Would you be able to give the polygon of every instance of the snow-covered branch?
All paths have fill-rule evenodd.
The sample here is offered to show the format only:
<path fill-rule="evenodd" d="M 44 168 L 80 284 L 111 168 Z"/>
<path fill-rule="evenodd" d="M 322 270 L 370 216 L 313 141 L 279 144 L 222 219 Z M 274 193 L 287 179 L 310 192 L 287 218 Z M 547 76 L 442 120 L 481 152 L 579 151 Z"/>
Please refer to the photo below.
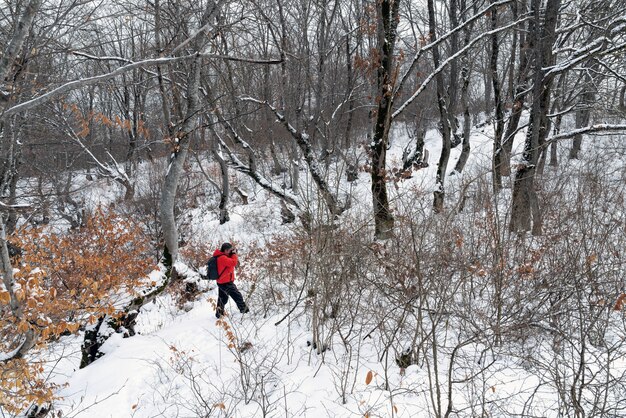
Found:
<path fill-rule="evenodd" d="M 267 106 L 288 131 L 296 142 L 303 155 L 304 159 L 308 166 L 310 173 L 326 203 L 330 212 L 334 215 L 340 215 L 346 209 L 338 205 L 337 200 L 331 191 L 320 169 L 317 159 L 314 154 L 309 138 L 307 134 L 299 131 L 290 124 L 286 119 L 284 115 L 266 101 L 262 101 L 251 97 L 245 97 L 241 100 L 248 101 Z"/>
<path fill-rule="evenodd" d="M 14 114 L 28 110 L 51 100 L 56 97 L 82 87 L 95 84 L 99 82 L 109 80 L 132 70 L 146 66 L 173 63 L 195 58 L 196 54 L 186 55 L 187 56 L 148 59 L 128 64 L 118 68 L 108 73 L 67 82 L 56 88 L 46 93 L 27 101 L 14 106 L 3 112 L 0 118 L 4 119 Z"/>
<path fill-rule="evenodd" d="M 3 212 L 8 212 L 21 211 L 28 210 L 32 208 L 32 206 L 28 204 L 16 204 L 12 205 L 6 204 L 0 201 L 0 211 Z"/>
<path fill-rule="evenodd" d="M 334 120 L 337 114 L 342 107 L 352 99 L 356 90 L 361 87 L 361 83 L 353 88 L 351 90 L 349 93 L 347 98 L 338 104 L 333 112 L 330 117 L 330 120 Z"/>
<path fill-rule="evenodd" d="M 172 55 L 189 44 L 197 40 L 198 37 L 207 33 L 207 31 L 210 27 L 214 25 L 213 20 L 214 16 L 218 13 L 225 0 L 220 0 L 213 3 L 212 7 L 207 7 L 201 19 L 204 24 L 199 28 L 190 36 L 184 41 L 177 46 L 172 50 Z"/>
<path fill-rule="evenodd" d="M 122 62 L 128 64 L 134 63 L 133 61 L 127 58 L 116 56 L 98 56 L 90 54 L 84 53 L 86 52 L 71 50 L 71 54 L 81 57 L 88 58 L 86 59 L 97 61 L 115 61 Z"/>
<path fill-rule="evenodd" d="M 616 125 L 608 124 L 596 124 L 571 131 L 552 136 L 547 139 L 546 142 L 549 143 L 565 139 L 571 138 L 578 135 L 584 134 L 588 134 L 604 132 L 626 132 L 626 124 L 620 124 Z"/>
<path fill-rule="evenodd" d="M 444 61 L 424 80 L 411 97 L 406 100 L 392 115 L 392 119 L 394 119 L 402 113 L 426 88 L 431 81 L 447 66 L 454 60 L 463 54 L 477 43 L 482 40 L 495 34 L 512 28 L 529 19 L 527 16 L 505 26 L 483 33 L 469 42 L 466 46 L 462 48 L 454 54 L 449 57 Z"/>
<path fill-rule="evenodd" d="M 453 35 L 459 32 L 473 23 L 495 8 L 498 8 L 511 2 L 514 0 L 503 0 L 491 4 L 487 7 L 465 21 L 460 25 L 447 32 L 434 41 L 424 46 L 417 51 L 408 69 L 401 77 L 395 89 L 394 94 L 401 90 L 405 82 L 413 72 L 418 62 L 422 55 L 443 42 Z"/>
<path fill-rule="evenodd" d="M 195 53 L 187 55 L 175 57 L 165 57 L 149 59 L 130 63 L 116 69 L 108 73 L 76 80 L 68 82 L 52 90 L 37 97 L 9 108 L 0 115 L 0 119 L 4 119 L 12 115 L 28 110 L 53 99 L 59 96 L 79 88 L 91 85 L 114 78 L 135 69 L 158 65 L 174 63 L 196 58 L 217 59 L 258 64 L 277 64 L 283 61 L 279 59 L 268 60 L 237 57 L 224 55 Z"/>
<path fill-rule="evenodd" d="M 613 37 L 626 32 L 626 17 L 621 17 L 614 23 L 617 23 L 610 31 L 607 36 L 602 36 L 588 43 L 582 47 L 576 50 L 565 60 L 551 67 L 543 69 L 548 70 L 544 76 L 550 77 L 570 69 L 578 64 L 598 55 L 604 55 L 622 51 L 626 49 L 626 42 L 623 41 L 610 48 L 606 49 L 610 42 L 613 42 Z"/>
<path fill-rule="evenodd" d="M 297 197 L 286 191 L 276 187 L 269 181 L 249 166 L 243 163 L 229 147 L 221 137 L 216 134 L 217 139 L 220 144 L 226 151 L 231 161 L 231 164 L 235 170 L 247 175 L 253 179 L 259 186 L 283 200 L 290 205 L 300 210 L 300 208 L 297 202 Z M 237 134 L 238 142 L 243 140 Z"/>

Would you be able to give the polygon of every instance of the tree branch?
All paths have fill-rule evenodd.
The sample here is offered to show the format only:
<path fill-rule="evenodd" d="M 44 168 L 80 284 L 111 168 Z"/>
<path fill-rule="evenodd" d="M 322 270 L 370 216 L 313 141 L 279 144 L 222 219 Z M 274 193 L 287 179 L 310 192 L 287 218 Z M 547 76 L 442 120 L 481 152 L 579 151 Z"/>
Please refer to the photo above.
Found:
<path fill-rule="evenodd" d="M 550 77 L 568 70 L 577 64 L 588 60 L 597 55 L 602 51 L 602 55 L 620 51 L 626 49 L 626 42 L 623 42 L 609 49 L 605 50 L 606 46 L 612 41 L 612 37 L 622 33 L 626 30 L 626 17 L 622 17 L 615 22 L 621 22 L 612 29 L 611 30 L 609 35 L 600 37 L 587 44 L 581 48 L 573 52 L 569 58 L 553 66 L 545 73 L 545 77 Z"/>
<path fill-rule="evenodd" d="M 253 169 L 242 162 L 234 153 L 220 136 L 215 131 L 214 133 L 221 146 L 225 149 L 228 154 L 234 169 L 250 177 L 260 186 L 274 195 L 285 201 L 285 202 L 299 210 L 300 208 L 297 202 L 296 196 L 292 195 L 273 186 L 271 182 L 266 179 Z M 244 143 L 246 142 L 238 136 L 234 130 L 231 130 L 237 141 L 241 141 Z"/>
<path fill-rule="evenodd" d="M 492 35 L 509 29 L 529 19 L 527 16 L 505 26 L 483 33 L 474 39 L 465 46 L 452 55 L 443 62 L 425 79 L 411 97 L 406 100 L 392 115 L 392 119 L 394 119 L 402 113 L 426 88 L 429 83 L 449 64 L 455 59 L 462 55 L 477 43 L 483 39 Z"/>
<path fill-rule="evenodd" d="M 299 131 L 290 124 L 286 119 L 284 115 L 277 111 L 278 110 L 266 101 L 262 101 L 249 97 L 245 97 L 241 100 L 248 101 L 267 106 L 288 131 L 296 142 L 300 149 L 308 166 L 310 172 L 313 179 L 317 185 L 319 190 L 331 213 L 337 216 L 342 214 L 345 208 L 339 206 L 335 197 L 331 192 L 320 170 L 317 159 L 314 154 L 307 134 Z"/>
<path fill-rule="evenodd" d="M 465 21 L 460 25 L 454 28 L 429 44 L 419 49 L 415 55 L 411 64 L 407 70 L 402 76 L 394 92 L 394 95 L 401 90 L 405 82 L 413 71 L 419 60 L 422 55 L 440 44 L 469 25 L 473 24 L 477 20 L 493 9 L 510 3 L 514 0 L 502 0 L 504 1 L 497 2 L 490 5 Z"/>
<path fill-rule="evenodd" d="M 12 115 L 28 110 L 51 100 L 56 97 L 82 87 L 95 84 L 99 82 L 108 80 L 138 68 L 155 65 L 159 65 L 178 62 L 196 58 L 219 59 L 232 61 L 266 65 L 282 63 L 281 59 L 266 60 L 227 56 L 223 55 L 196 53 L 177 57 L 167 57 L 148 59 L 136 62 L 132 62 L 116 69 L 108 73 L 68 82 L 40 96 L 14 106 L 4 111 L 0 116 L 0 120 L 5 119 Z"/>
<path fill-rule="evenodd" d="M 594 125 L 585 127 L 550 137 L 546 140 L 546 144 L 547 144 L 565 139 L 571 138 L 578 135 L 605 132 L 616 132 L 626 131 L 626 125 L 597 124 L 598 125 Z"/>

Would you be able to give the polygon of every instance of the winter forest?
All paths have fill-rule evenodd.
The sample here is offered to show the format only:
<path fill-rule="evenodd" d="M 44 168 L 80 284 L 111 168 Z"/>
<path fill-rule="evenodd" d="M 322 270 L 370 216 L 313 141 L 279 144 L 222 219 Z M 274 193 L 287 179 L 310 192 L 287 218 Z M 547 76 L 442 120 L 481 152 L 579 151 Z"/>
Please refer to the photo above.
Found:
<path fill-rule="evenodd" d="M 0 13 L 0 417 L 624 417 L 626 409 L 626 0 L 1 0 Z M 241 314 L 231 300 L 223 317 L 216 319 L 217 284 L 205 279 L 207 258 L 224 242 L 232 242 L 240 252 L 235 281 L 252 312 Z"/>

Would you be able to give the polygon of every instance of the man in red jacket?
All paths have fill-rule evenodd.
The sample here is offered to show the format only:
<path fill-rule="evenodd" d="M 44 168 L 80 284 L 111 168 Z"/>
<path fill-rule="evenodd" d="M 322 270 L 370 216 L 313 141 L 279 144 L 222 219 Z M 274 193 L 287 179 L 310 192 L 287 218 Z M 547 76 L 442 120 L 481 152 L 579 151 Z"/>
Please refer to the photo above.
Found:
<path fill-rule="evenodd" d="M 241 313 L 248 313 L 249 309 L 246 304 L 240 292 L 234 283 L 234 270 L 238 263 L 238 258 L 236 249 L 229 243 L 227 242 L 222 244 L 221 248 L 214 251 L 213 256 L 217 258 L 217 269 L 219 276 L 217 280 L 218 290 L 218 298 L 216 312 L 216 317 L 219 318 L 224 314 L 224 307 L 228 300 L 229 295 L 233 299 Z"/>

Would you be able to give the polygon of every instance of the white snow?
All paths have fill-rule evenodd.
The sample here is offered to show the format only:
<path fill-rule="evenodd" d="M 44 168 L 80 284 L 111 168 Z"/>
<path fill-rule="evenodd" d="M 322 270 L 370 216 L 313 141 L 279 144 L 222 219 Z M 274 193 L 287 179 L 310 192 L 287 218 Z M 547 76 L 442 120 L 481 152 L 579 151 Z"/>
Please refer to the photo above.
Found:
<path fill-rule="evenodd" d="M 338 417 L 374 416 L 417 417 L 434 415 L 431 369 L 414 365 L 402 369 L 390 358 L 387 364 L 378 357 L 379 343 L 360 334 L 354 341 L 359 343 L 349 349 L 336 337 L 328 350 L 318 355 L 310 346 L 310 326 L 301 306 L 283 323 L 275 325 L 288 312 L 276 310 L 264 318 L 258 306 L 251 305 L 252 314 L 241 315 L 231 301 L 227 307 L 228 317 L 222 321 L 216 321 L 213 309 L 217 293 L 213 283 L 202 282 L 200 287 L 210 289 L 182 307 L 169 292 L 141 309 L 136 326 L 137 335 L 129 338 L 113 333 L 100 350 L 106 354 L 86 368 L 79 370 L 81 336 L 63 338 L 59 345 L 64 351 L 49 354 L 63 358 L 50 373 L 54 382 L 67 385 L 60 390 L 53 409 L 66 417 L 187 417 L 212 416 L 247 417 L 267 416 Z M 492 362 L 499 365 L 470 384 L 455 383 L 452 398 L 455 408 L 462 411 L 478 398 L 519 412 L 530 397 L 534 400 L 528 412 L 556 418 L 557 393 L 521 359 L 499 352 L 497 348 L 469 342 L 460 348 L 452 375 L 459 383 L 471 376 L 478 376 L 483 365 Z M 289 227 L 281 225 L 276 201 L 265 192 L 256 190 L 249 205 L 232 207 L 228 224 L 220 225 L 215 215 L 200 207 L 188 213 L 191 234 L 196 241 L 217 245 L 224 241 L 236 242 L 242 251 L 242 264 L 246 263 L 245 248 L 266 245 L 274 236 L 289 233 Z M 473 177 L 487 173 L 491 168 L 492 126 L 473 130 L 472 152 L 465 172 L 446 178 L 446 190 L 458 190 Z M 389 188 L 393 199 L 399 200 L 410 191 L 419 190 L 428 195 L 437 187 L 434 180 L 441 148 L 439 135 L 431 129 L 424 140 L 430 155 L 430 166 L 414 173 L 413 178 Z M 358 182 L 351 191 L 357 204 L 348 213 L 352 216 L 371 207 L 367 173 L 361 173 Z M 388 166 L 401 166 L 400 158 L 408 140 L 398 130 L 392 137 Z M 460 330 L 451 325 L 445 343 L 453 346 L 467 330 Z M 549 341 L 531 340 L 528 344 L 536 344 L 536 355 L 546 352 Z M 613 374 L 626 371 L 626 360 L 615 359 Z M 461 151 L 461 146 L 453 149 L 448 169 L 450 173 Z M 244 297 L 253 284 L 245 280 L 237 280 Z M 519 132 L 514 149 L 519 150 L 524 133 Z M 176 268 L 184 274 L 190 271 L 185 264 L 178 264 Z M 439 373 L 447 371 L 450 365 L 441 360 Z M 442 387 L 443 407 L 447 406 L 447 389 Z M 155 271 L 150 280 L 161 281 L 161 274 Z M 502 409 L 499 416 L 507 416 L 507 409 Z"/>

